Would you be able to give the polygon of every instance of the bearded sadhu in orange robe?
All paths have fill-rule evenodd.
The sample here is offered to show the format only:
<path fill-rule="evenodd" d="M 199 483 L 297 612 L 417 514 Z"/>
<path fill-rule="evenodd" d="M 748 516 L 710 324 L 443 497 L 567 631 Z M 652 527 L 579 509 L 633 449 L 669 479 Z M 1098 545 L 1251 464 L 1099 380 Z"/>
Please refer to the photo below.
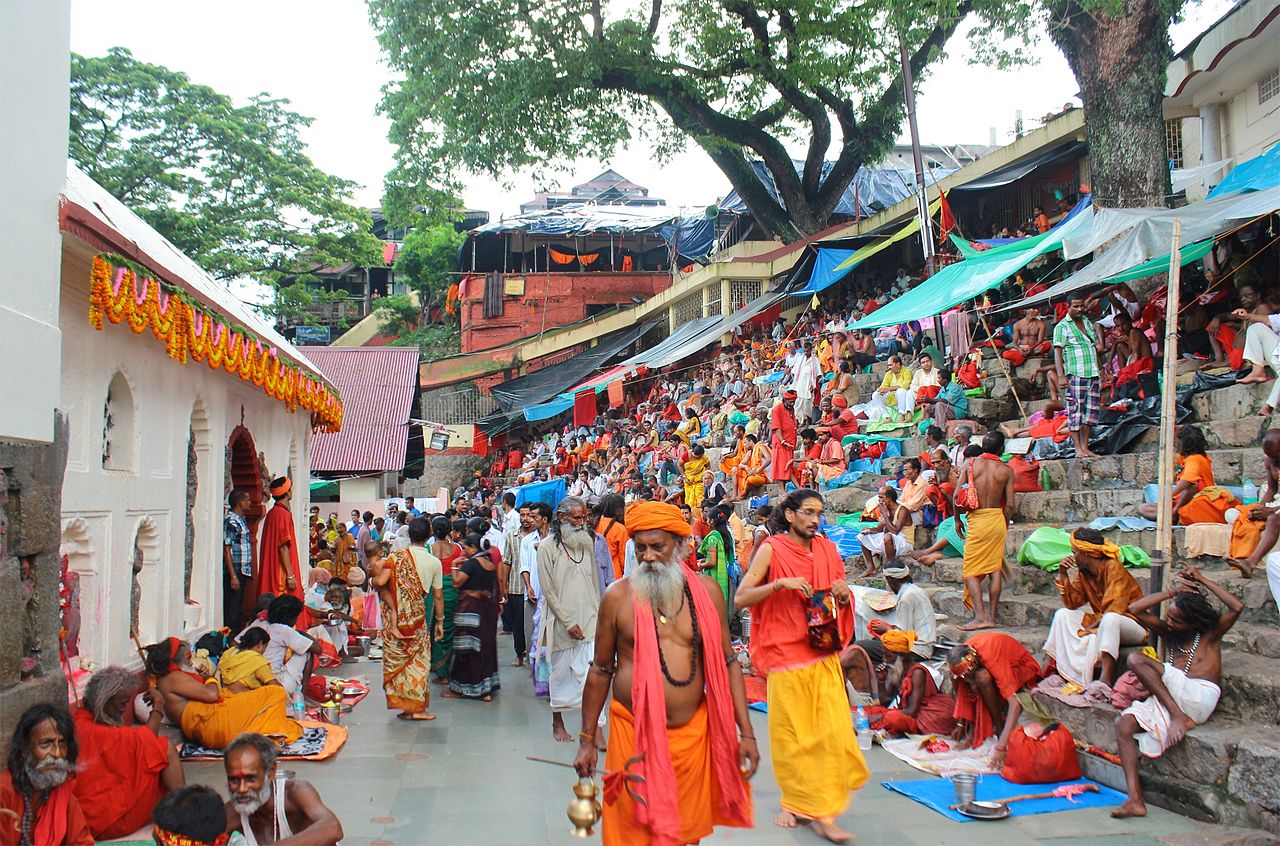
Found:
<path fill-rule="evenodd" d="M 275 503 L 265 516 L 260 549 L 257 594 L 268 593 L 279 595 L 287 593 L 301 599 L 305 598 L 301 580 L 298 549 L 293 516 L 290 510 L 292 485 L 290 478 L 282 477 L 271 482 L 270 491 Z"/>

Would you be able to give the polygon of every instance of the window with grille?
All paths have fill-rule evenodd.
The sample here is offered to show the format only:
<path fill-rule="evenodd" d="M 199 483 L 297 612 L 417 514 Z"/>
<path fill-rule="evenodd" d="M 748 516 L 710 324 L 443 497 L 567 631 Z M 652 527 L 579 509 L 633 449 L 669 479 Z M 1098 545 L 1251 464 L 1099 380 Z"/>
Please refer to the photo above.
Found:
<path fill-rule="evenodd" d="M 1182 136 L 1182 122 L 1180 118 L 1165 120 L 1165 135 L 1167 158 L 1170 168 L 1183 168 L 1184 160 Z"/>
<path fill-rule="evenodd" d="M 422 397 L 423 415 L 426 420 L 449 425 L 472 423 L 496 410 L 497 404 L 493 397 L 481 394 L 473 387 L 459 388 L 446 388 L 425 392 Z"/>
<path fill-rule="evenodd" d="M 677 302 L 672 309 L 674 316 L 674 326 L 678 327 L 688 322 L 702 317 L 702 297 L 700 293 L 688 296 Z"/>
<path fill-rule="evenodd" d="M 1260 105 L 1280 94 L 1280 68 L 1276 68 L 1258 80 L 1258 101 Z"/>
<path fill-rule="evenodd" d="M 706 289 L 706 302 L 704 314 L 708 316 L 717 316 L 721 314 L 721 285 L 717 282 L 713 282 L 713 284 Z"/>
<path fill-rule="evenodd" d="M 761 295 L 762 282 L 755 280 L 734 280 L 730 282 L 731 305 L 732 311 L 737 311 Z"/>

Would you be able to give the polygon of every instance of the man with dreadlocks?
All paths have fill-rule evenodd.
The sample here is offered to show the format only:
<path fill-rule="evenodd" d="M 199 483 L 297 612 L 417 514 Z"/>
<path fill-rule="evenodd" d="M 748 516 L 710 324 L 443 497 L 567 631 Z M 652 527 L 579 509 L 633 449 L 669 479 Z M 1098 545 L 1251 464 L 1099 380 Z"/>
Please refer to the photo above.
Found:
<path fill-rule="evenodd" d="M 76 735 L 80 750 L 80 765 L 74 784 L 74 792 L 84 811 L 90 829 L 97 840 L 108 840 L 129 835 L 146 825 L 158 801 L 167 793 L 185 785 L 184 773 L 175 746 L 159 734 L 163 712 L 163 696 L 157 688 L 142 693 L 153 709 L 145 725 L 134 725 L 132 701 L 144 688 L 139 674 L 117 666 L 109 666 L 94 673 L 86 685 L 82 707 L 74 713 Z"/>
<path fill-rule="evenodd" d="M 78 751 L 72 719 L 61 705 L 37 704 L 27 709 L 19 718 L 10 742 L 6 770 L 0 773 L 0 843 L 16 846 L 44 846 L 49 843 L 76 846 L 92 846 L 94 840 L 69 780 L 74 771 Z"/>
<path fill-rule="evenodd" d="M 1139 753 L 1153 759 L 1180 741 L 1191 728 L 1208 720 L 1221 696 L 1221 640 L 1233 626 L 1245 607 L 1239 599 L 1189 565 L 1185 567 L 1173 587 L 1134 601 L 1127 610 L 1145 627 L 1160 636 L 1165 655 L 1163 663 L 1138 652 L 1131 655 L 1128 664 L 1151 696 L 1127 707 L 1116 721 L 1117 740 L 1128 792 L 1128 799 L 1110 815 L 1114 817 L 1142 817 L 1147 813 L 1138 773 Z M 1206 599 L 1201 590 L 1206 588 L 1226 609 L 1221 615 Z M 1165 599 L 1171 602 L 1163 619 L 1154 612 Z"/>
<path fill-rule="evenodd" d="M 538 579 L 545 604 L 545 612 L 538 645 L 547 644 L 551 668 L 549 681 L 550 703 L 553 713 L 553 735 L 557 741 L 568 742 L 572 740 L 564 725 L 562 712 L 580 709 L 588 670 L 595 653 L 595 632 L 601 593 L 601 576 L 597 568 L 595 534 L 587 527 L 588 507 L 583 499 L 567 496 L 557 507 L 552 536 L 537 548 Z"/>

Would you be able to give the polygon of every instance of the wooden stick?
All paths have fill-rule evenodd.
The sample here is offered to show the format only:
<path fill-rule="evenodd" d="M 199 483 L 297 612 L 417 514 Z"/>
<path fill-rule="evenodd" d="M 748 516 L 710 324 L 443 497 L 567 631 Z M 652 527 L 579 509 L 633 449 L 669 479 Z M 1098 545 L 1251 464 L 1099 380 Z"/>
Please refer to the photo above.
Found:
<path fill-rule="evenodd" d="M 1000 364 L 1006 378 L 1010 383 L 1010 390 L 1017 404 L 1020 417 L 1025 423 L 1027 418 L 1023 404 L 1013 383 L 1013 376 L 1002 354 L 1001 350 L 995 347 L 993 336 L 986 319 L 984 312 L 979 311 L 980 320 L 986 333 L 992 350 L 996 353 L 995 357 Z"/>
<path fill-rule="evenodd" d="M 1025 794 L 998 800 L 987 800 L 1006 805 L 1016 802 L 1040 799 L 1055 798 L 1053 790 L 1048 792 L 1029 794 Z M 1083 785 L 1083 790 L 1080 792 L 1099 792 L 1098 786 L 1092 783 Z M 949 809 L 954 810 L 958 810 L 967 806 L 967 803 L 950 805 Z"/>
<path fill-rule="evenodd" d="M 1180 300 L 1180 253 L 1181 221 L 1179 217 L 1174 222 L 1168 278 L 1164 346 L 1161 421 L 1159 432 L 1158 496 L 1156 549 L 1161 553 L 1162 562 L 1172 566 L 1174 545 L 1172 534 L 1173 515 L 1170 489 L 1174 480 L 1175 429 L 1175 402 L 1178 361 L 1178 339 L 1177 328 Z M 1149 586 L 1152 592 L 1163 591 L 1168 581 L 1167 567 L 1160 567 L 1157 576 L 1160 583 Z"/>

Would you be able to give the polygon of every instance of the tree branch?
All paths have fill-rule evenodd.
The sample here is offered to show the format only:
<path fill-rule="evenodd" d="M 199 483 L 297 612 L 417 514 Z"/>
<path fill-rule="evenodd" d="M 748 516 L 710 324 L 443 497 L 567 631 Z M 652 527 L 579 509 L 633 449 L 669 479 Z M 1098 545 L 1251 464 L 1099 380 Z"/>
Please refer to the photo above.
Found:
<path fill-rule="evenodd" d="M 660 22 L 662 7 L 662 0 L 652 0 L 651 12 L 647 29 L 648 34 L 651 38 L 656 35 Z"/>

